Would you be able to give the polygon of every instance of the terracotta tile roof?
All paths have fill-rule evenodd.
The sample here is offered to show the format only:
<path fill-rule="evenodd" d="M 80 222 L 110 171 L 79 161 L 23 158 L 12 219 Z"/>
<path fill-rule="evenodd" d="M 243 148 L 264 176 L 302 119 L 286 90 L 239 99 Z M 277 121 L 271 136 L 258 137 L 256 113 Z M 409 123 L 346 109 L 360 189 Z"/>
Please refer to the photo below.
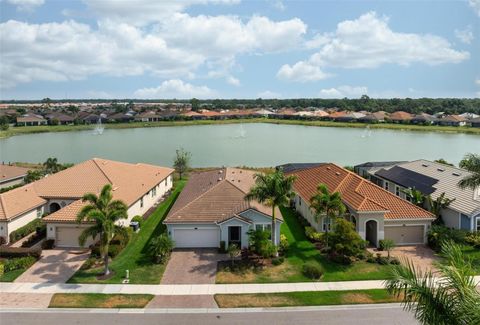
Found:
<path fill-rule="evenodd" d="M 263 205 L 255 201 L 249 202 L 245 201 L 244 197 L 255 183 L 254 176 L 255 172 L 243 169 L 233 168 L 224 168 L 210 171 L 194 173 L 190 176 L 189 181 L 176 201 L 164 223 L 211 223 L 220 222 L 250 208 L 255 209 L 267 215 L 271 216 L 271 208 Z M 279 220 L 281 217 L 279 210 L 276 210 L 276 215 Z"/>
<path fill-rule="evenodd" d="M 18 216 L 33 209 L 46 203 L 46 200 L 38 196 L 34 189 L 33 185 L 29 184 L 24 186 L 14 189 L 4 193 L 0 194 L 0 220 L 8 220 Z"/>
<path fill-rule="evenodd" d="M 389 119 L 392 120 L 408 120 L 412 119 L 412 114 L 411 114 L 407 112 L 401 111 L 397 111 L 390 114 Z"/>
<path fill-rule="evenodd" d="M 18 167 L 12 165 L 0 164 L 0 182 L 4 182 L 9 180 L 12 179 L 18 178 L 26 175 L 29 169 L 29 168 Z"/>
<path fill-rule="evenodd" d="M 20 117 L 17 117 L 17 121 L 18 123 L 31 122 L 42 122 L 46 121 L 42 116 L 33 114 L 26 114 Z"/>
<path fill-rule="evenodd" d="M 181 115 L 189 117 L 201 116 L 203 115 L 199 113 L 194 111 L 188 111 L 181 114 Z"/>
<path fill-rule="evenodd" d="M 460 122 L 464 122 L 468 120 L 459 115 L 447 115 L 441 120 L 443 121 Z"/>
<path fill-rule="evenodd" d="M 344 202 L 349 208 L 359 212 L 385 212 L 385 219 L 433 219 L 434 215 L 400 198 L 356 174 L 334 164 L 329 163 L 320 166 L 289 173 L 298 176 L 294 186 L 295 191 L 308 203 L 316 191 L 318 184 L 323 183 L 326 185 L 330 192 L 339 192 Z"/>
<path fill-rule="evenodd" d="M 68 205 L 61 209 L 43 218 L 44 221 L 59 222 L 69 222 L 67 223 L 75 222 L 77 214 L 80 212 L 81 208 L 87 204 L 88 203 L 81 201 L 83 200 L 77 200 Z"/>

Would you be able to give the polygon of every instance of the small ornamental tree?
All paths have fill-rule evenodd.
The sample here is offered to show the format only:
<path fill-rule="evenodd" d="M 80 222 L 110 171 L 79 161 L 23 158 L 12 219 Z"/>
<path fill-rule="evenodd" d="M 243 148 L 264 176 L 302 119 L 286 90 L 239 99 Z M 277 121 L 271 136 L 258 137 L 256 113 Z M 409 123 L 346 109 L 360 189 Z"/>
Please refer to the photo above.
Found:
<path fill-rule="evenodd" d="M 227 251 L 229 256 L 231 260 L 232 265 L 233 267 L 234 263 L 235 258 L 239 256 L 241 252 L 240 248 L 235 244 L 230 244 L 228 247 Z"/>
<path fill-rule="evenodd" d="M 337 218 L 334 224 L 333 231 L 329 233 L 329 241 L 331 246 L 329 250 L 330 254 L 338 255 L 342 255 L 348 257 L 354 257 L 358 255 L 364 251 L 365 247 L 365 242 L 355 230 L 353 223 L 342 218 Z"/>
<path fill-rule="evenodd" d="M 183 174 L 189 169 L 191 157 L 191 153 L 182 148 L 177 150 L 176 151 L 176 155 L 174 161 L 174 167 L 177 172 L 178 172 L 180 180 L 181 179 L 182 179 Z"/>
<path fill-rule="evenodd" d="M 167 234 L 162 234 L 151 241 L 149 248 L 149 252 L 152 257 L 156 263 L 165 263 L 170 255 L 171 252 L 174 247 L 174 243 Z"/>
<path fill-rule="evenodd" d="M 395 242 L 393 240 L 389 239 L 384 239 L 382 242 L 382 247 L 386 252 L 387 250 L 387 257 L 390 261 L 390 254 L 391 250 L 395 247 Z"/>

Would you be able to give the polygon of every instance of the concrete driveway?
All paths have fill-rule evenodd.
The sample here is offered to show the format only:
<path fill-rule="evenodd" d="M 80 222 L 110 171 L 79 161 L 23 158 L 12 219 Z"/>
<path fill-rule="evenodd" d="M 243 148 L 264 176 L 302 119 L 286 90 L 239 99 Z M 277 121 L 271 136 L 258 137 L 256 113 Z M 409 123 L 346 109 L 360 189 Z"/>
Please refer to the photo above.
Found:
<path fill-rule="evenodd" d="M 161 284 L 214 284 L 217 268 L 217 262 L 228 258 L 226 254 L 218 254 L 216 249 L 178 249 L 173 251 L 162 278 Z"/>
<path fill-rule="evenodd" d="M 77 249 L 53 249 L 51 250 L 43 250 L 41 258 L 26 271 L 15 280 L 15 282 L 54 283 L 65 283 L 81 266 L 90 255 L 89 251 L 80 251 Z"/>

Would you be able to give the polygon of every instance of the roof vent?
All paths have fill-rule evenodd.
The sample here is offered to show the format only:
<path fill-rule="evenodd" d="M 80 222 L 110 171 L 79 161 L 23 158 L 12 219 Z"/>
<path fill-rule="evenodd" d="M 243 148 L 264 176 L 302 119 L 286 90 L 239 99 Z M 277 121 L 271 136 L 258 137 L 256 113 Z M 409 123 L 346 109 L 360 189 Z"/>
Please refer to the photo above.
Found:
<path fill-rule="evenodd" d="M 327 167 L 327 170 L 331 170 L 331 167 Z"/>
<path fill-rule="evenodd" d="M 442 168 L 437 168 L 438 171 L 443 172 L 446 170 Z"/>
<path fill-rule="evenodd" d="M 223 179 L 220 177 L 219 176 L 218 181 L 221 181 Z"/>
<path fill-rule="evenodd" d="M 422 166 L 424 167 L 428 167 L 430 165 L 423 163 Z"/>
<path fill-rule="evenodd" d="M 456 172 L 453 172 L 452 175 L 455 176 L 461 176 L 461 174 Z"/>
<path fill-rule="evenodd" d="M 220 170 L 219 169 L 218 174 L 222 174 L 222 170 Z"/>
<path fill-rule="evenodd" d="M 338 172 L 334 173 L 338 176 L 340 175 L 340 172 Z"/>

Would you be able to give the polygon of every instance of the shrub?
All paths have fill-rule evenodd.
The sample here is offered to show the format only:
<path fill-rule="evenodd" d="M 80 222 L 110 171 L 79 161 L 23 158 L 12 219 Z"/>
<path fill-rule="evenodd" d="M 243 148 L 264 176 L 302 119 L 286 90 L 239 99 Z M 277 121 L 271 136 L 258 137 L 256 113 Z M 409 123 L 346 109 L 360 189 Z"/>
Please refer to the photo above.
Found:
<path fill-rule="evenodd" d="M 6 240 L 5 237 L 1 236 L 0 237 L 0 245 L 2 245 L 6 244 Z"/>
<path fill-rule="evenodd" d="M 3 276 L 5 268 L 5 267 L 2 261 L 0 261 L 0 277 Z"/>
<path fill-rule="evenodd" d="M 87 270 L 91 268 L 95 265 L 97 259 L 94 257 L 89 257 L 82 265 L 80 269 L 83 270 Z"/>
<path fill-rule="evenodd" d="M 428 244 L 434 251 L 440 252 L 443 242 L 451 240 L 457 243 L 461 244 L 465 243 L 466 237 L 468 233 L 466 230 L 452 229 L 446 227 L 442 225 L 432 225 L 432 226 L 427 235 L 428 240 Z"/>
<path fill-rule="evenodd" d="M 323 240 L 324 236 L 324 234 L 316 231 L 315 228 L 308 226 L 306 227 L 305 228 L 305 232 L 306 236 L 310 241 L 315 242 L 320 242 Z"/>
<path fill-rule="evenodd" d="M 390 258 L 390 251 L 395 247 L 395 243 L 393 240 L 389 239 L 385 239 L 379 241 L 380 250 L 384 250 L 388 252 L 388 258 Z"/>
<path fill-rule="evenodd" d="M 25 225 L 10 233 L 10 243 L 13 243 L 26 236 L 35 231 L 36 231 L 37 227 L 45 227 L 41 219 L 35 219 Z"/>
<path fill-rule="evenodd" d="M 287 237 L 283 234 L 281 234 L 280 237 L 280 243 L 279 247 L 280 251 L 285 252 L 287 251 L 289 247 L 289 243 Z"/>
<path fill-rule="evenodd" d="M 122 251 L 125 246 L 117 244 L 115 245 L 111 245 L 110 243 L 109 247 L 108 254 L 112 259 L 115 257 Z"/>
<path fill-rule="evenodd" d="M 32 256 L 29 256 L 25 257 L 13 258 L 5 260 L 4 265 L 4 272 L 8 272 L 20 269 L 27 269 L 37 261 L 37 258 L 36 258 Z"/>
<path fill-rule="evenodd" d="M 355 230 L 354 226 L 351 222 L 341 218 L 337 218 L 336 222 L 335 220 L 333 231 L 329 233 L 328 237 L 328 241 L 330 246 L 330 253 L 334 253 L 340 255 L 355 257 L 362 253 L 365 249 L 366 243 Z"/>
<path fill-rule="evenodd" d="M 272 260 L 272 264 L 276 266 L 281 265 L 284 261 L 284 257 L 278 257 L 273 259 Z"/>
<path fill-rule="evenodd" d="M 35 248 L 13 247 L 8 247 L 2 246 L 4 247 L 0 247 L 0 257 L 9 258 L 25 257 L 29 256 L 34 257 L 38 259 L 41 256 L 42 250 L 41 248 Z"/>
<path fill-rule="evenodd" d="M 21 246 L 24 247 L 30 247 L 34 245 L 44 238 L 46 237 L 46 233 L 47 233 L 46 229 L 46 225 L 42 225 L 41 227 L 37 227 L 36 229 L 36 233 L 30 237 L 29 236 L 28 240 L 24 241 Z"/>
<path fill-rule="evenodd" d="M 156 263 L 164 263 L 167 261 L 174 246 L 174 243 L 167 234 L 161 234 L 161 235 L 153 239 L 150 244 L 149 248 L 149 252 L 152 257 Z"/>
<path fill-rule="evenodd" d="M 241 251 L 241 249 L 237 246 L 239 245 L 234 244 L 230 244 L 228 247 L 227 251 L 229 256 L 231 259 L 232 266 L 234 263 L 234 259 L 240 255 Z"/>
<path fill-rule="evenodd" d="M 261 255 L 260 251 L 265 244 L 270 241 L 270 232 L 268 231 L 250 229 L 247 233 L 249 237 L 249 245 L 252 250 L 257 253 Z"/>
<path fill-rule="evenodd" d="M 222 254 L 226 253 L 226 242 L 224 241 L 220 241 L 219 249 L 219 253 L 223 253 Z"/>
<path fill-rule="evenodd" d="M 394 257 L 395 258 L 393 258 L 390 260 L 390 264 L 396 265 L 400 265 L 400 261 L 399 259 Z"/>
<path fill-rule="evenodd" d="M 380 256 L 381 257 L 377 258 L 377 263 L 382 265 L 386 265 L 390 264 L 390 260 L 386 257 Z"/>
<path fill-rule="evenodd" d="M 45 240 L 42 244 L 42 249 L 52 249 L 54 247 L 55 241 L 54 239 L 49 239 Z"/>
<path fill-rule="evenodd" d="M 470 232 L 472 233 L 468 233 L 465 237 L 465 243 L 474 247 L 475 248 L 480 248 L 480 232 Z"/>
<path fill-rule="evenodd" d="M 143 226 L 144 220 L 142 216 L 138 215 L 137 215 L 133 217 L 131 221 L 134 222 L 138 222 L 139 224 L 140 229 Z"/>
<path fill-rule="evenodd" d="M 337 263 L 345 265 L 350 265 L 354 263 L 357 259 L 353 256 L 351 256 L 340 254 L 332 253 L 329 255 L 329 259 L 334 262 Z"/>
<path fill-rule="evenodd" d="M 273 256 L 277 253 L 277 249 L 275 245 L 269 240 L 268 240 L 261 243 L 257 251 L 256 252 L 264 258 L 268 258 Z"/>
<path fill-rule="evenodd" d="M 307 278 L 314 279 L 318 279 L 322 276 L 323 272 L 323 271 L 320 265 L 313 263 L 309 262 L 309 263 L 304 264 L 302 268 L 302 272 Z"/>

